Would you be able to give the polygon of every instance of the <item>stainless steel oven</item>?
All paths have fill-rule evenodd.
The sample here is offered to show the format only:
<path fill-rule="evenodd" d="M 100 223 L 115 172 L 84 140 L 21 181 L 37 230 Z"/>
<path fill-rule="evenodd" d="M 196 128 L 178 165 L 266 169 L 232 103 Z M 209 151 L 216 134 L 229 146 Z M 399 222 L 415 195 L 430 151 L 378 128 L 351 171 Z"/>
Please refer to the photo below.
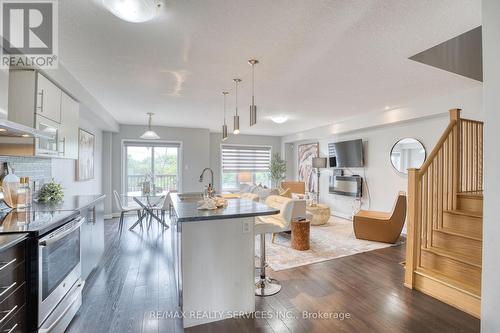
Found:
<path fill-rule="evenodd" d="M 46 322 L 54 322 L 55 318 L 49 318 L 53 313 L 57 313 L 58 317 L 65 315 L 64 310 L 59 307 L 69 307 L 75 302 L 75 296 L 68 294 L 70 293 L 79 292 L 81 297 L 81 288 L 76 288 L 80 283 L 81 272 L 80 253 L 80 227 L 85 222 L 85 218 L 80 216 L 48 234 L 38 239 L 38 324 L 40 328 Z M 68 298 L 72 300 L 71 304 L 64 305 L 63 299 Z"/>

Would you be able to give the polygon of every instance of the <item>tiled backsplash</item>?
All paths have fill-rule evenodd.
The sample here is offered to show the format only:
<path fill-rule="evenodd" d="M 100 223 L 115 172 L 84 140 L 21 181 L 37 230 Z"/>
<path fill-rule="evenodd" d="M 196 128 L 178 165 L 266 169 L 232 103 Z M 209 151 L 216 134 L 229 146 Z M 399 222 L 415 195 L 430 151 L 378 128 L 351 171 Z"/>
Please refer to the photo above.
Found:
<path fill-rule="evenodd" d="M 20 177 L 29 177 L 31 181 L 35 181 L 41 183 L 45 183 L 51 181 L 51 159 L 40 158 L 30 157 L 20 157 L 0 156 L 0 174 L 3 174 L 3 163 L 8 162 L 11 169 L 13 169 L 16 175 Z"/>

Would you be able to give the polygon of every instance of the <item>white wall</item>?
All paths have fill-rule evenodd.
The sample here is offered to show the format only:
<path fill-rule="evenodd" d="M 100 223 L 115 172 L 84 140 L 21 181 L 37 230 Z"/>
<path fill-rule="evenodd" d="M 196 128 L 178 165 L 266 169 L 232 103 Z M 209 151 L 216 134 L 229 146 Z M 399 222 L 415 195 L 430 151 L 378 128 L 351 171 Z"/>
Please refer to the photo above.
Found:
<path fill-rule="evenodd" d="M 95 135 L 94 171 L 95 175 L 94 179 L 86 181 L 76 181 L 76 160 L 58 159 L 52 159 L 52 175 L 56 181 L 62 184 L 66 196 L 74 195 L 95 194 L 102 194 L 102 142 L 103 134 L 102 130 L 97 127 L 92 120 L 88 119 L 88 115 L 85 106 L 81 105 L 80 120 L 80 128 L 81 128 Z"/>
<path fill-rule="evenodd" d="M 226 141 L 222 142 L 222 133 L 210 133 L 210 166 L 214 171 L 214 178 L 216 190 L 220 191 L 221 187 L 220 172 L 221 166 L 220 153 L 221 155 L 220 148 L 221 144 L 259 145 L 272 147 L 272 154 L 277 153 L 281 153 L 281 137 L 271 136 L 242 135 L 236 135 L 238 136 L 231 135 Z"/>
<path fill-rule="evenodd" d="M 485 143 L 484 152 L 485 179 L 483 233 L 483 267 L 481 323 L 481 331 L 487 333 L 500 332 L 500 267 L 499 263 L 500 245 L 498 238 L 500 234 L 500 207 L 499 203 L 500 193 L 500 178 L 498 174 L 500 167 L 500 155 L 498 147 L 500 140 L 500 10 L 500 0 L 483 0 L 482 4 L 483 18 L 483 63 L 484 81 Z"/>

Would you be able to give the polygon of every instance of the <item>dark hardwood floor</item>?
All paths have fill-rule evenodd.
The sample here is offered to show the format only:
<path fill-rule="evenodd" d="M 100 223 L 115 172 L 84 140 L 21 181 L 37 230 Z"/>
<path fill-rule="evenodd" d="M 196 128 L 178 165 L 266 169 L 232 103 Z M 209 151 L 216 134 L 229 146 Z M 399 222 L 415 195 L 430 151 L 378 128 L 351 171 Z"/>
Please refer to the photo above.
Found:
<path fill-rule="evenodd" d="M 271 272 L 272 276 L 280 280 L 283 286 L 282 291 L 273 297 L 256 298 L 256 318 L 229 319 L 184 330 L 191 333 L 206 332 L 392 332 L 480 332 L 480 321 L 456 309 L 418 292 L 403 287 L 403 268 L 399 263 L 404 260 L 404 246 L 398 246 L 328 261 L 279 272 Z M 83 304 L 79 312 L 70 325 L 67 332 L 183 332 L 181 320 L 165 318 L 165 314 L 177 310 L 173 275 L 171 267 L 170 230 L 160 231 L 156 224 L 148 231 L 137 228 L 136 232 L 131 232 L 124 228 L 122 238 L 117 237 L 118 220 L 106 221 L 106 252 L 100 266 L 86 282 Z M 328 319 L 304 318 L 304 310 L 310 315 L 319 314 L 332 317 Z M 134 222 L 131 216 L 124 224 L 129 225 Z M 158 310 L 163 318 L 156 319 Z M 342 320 L 338 316 L 350 316 Z"/>

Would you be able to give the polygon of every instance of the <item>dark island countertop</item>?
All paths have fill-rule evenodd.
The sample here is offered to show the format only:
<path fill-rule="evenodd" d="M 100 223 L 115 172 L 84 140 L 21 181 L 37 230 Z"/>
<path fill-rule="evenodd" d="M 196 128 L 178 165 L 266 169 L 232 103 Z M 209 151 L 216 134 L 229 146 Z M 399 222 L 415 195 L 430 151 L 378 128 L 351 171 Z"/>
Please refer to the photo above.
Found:
<path fill-rule="evenodd" d="M 27 238 L 29 234 L 25 233 L 21 233 L 21 234 L 0 235 L 0 251 L 3 251 L 21 242 Z"/>
<path fill-rule="evenodd" d="M 252 217 L 278 214 L 280 211 L 265 205 L 264 204 L 242 199 L 227 199 L 228 205 L 225 207 L 214 210 L 197 210 L 198 204 L 202 197 L 190 196 L 183 198 L 183 194 L 172 193 L 171 195 L 173 208 L 178 222 L 190 222 L 216 220 L 238 218 Z"/>
<path fill-rule="evenodd" d="M 84 195 L 64 196 L 63 201 L 57 204 L 47 204 L 39 202 L 33 202 L 32 209 L 36 211 L 73 211 L 80 210 L 89 206 L 105 198 L 105 194 L 99 194 L 95 195 Z"/>

